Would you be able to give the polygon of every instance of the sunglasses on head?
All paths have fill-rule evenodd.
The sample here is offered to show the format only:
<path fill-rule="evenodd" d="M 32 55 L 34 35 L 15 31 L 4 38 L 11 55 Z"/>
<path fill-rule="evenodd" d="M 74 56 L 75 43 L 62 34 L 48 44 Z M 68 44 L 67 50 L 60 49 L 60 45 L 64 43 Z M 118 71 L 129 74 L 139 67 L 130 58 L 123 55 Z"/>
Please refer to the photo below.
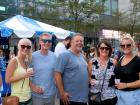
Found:
<path fill-rule="evenodd" d="M 130 48 L 131 46 L 131 44 L 121 44 L 120 47 L 123 48 Z"/>
<path fill-rule="evenodd" d="M 53 41 L 50 39 L 42 39 L 41 41 L 44 43 L 51 43 Z"/>
<path fill-rule="evenodd" d="M 31 49 L 31 46 L 29 45 L 25 46 L 27 45 L 21 45 L 22 50 L 23 49 L 28 48 L 26 49 Z"/>
<path fill-rule="evenodd" d="M 98 49 L 103 50 L 109 50 L 109 47 L 101 47 Z"/>

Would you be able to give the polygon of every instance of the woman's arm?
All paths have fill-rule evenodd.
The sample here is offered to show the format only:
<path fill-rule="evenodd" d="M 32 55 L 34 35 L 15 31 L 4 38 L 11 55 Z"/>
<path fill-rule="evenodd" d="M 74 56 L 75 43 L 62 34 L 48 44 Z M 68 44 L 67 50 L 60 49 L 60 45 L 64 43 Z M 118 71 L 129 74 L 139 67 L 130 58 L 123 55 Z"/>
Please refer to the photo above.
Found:
<path fill-rule="evenodd" d="M 88 64 L 88 72 L 89 82 L 91 80 L 91 76 L 92 68 L 92 60 L 90 60 Z"/>
<path fill-rule="evenodd" d="M 18 65 L 17 62 L 16 58 L 12 58 L 14 59 L 11 59 L 7 67 L 6 72 L 6 76 L 5 77 L 6 83 L 10 83 L 18 81 L 23 79 L 27 77 L 26 73 L 24 74 L 22 74 L 17 76 L 13 76 L 14 73 Z"/>
<path fill-rule="evenodd" d="M 127 83 L 119 83 L 115 85 L 118 89 L 133 88 L 140 88 L 140 79 L 133 82 Z M 139 79 L 140 77 L 140 72 L 139 74 Z"/>

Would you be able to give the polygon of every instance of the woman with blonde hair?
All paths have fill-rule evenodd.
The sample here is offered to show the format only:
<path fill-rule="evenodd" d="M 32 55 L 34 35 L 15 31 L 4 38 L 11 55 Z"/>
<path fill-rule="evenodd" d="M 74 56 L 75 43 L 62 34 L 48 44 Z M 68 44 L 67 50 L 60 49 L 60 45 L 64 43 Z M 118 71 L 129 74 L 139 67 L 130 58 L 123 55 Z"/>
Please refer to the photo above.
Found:
<path fill-rule="evenodd" d="M 18 96 L 20 100 L 20 105 L 28 105 L 30 102 L 31 97 L 31 93 L 29 83 L 29 77 L 33 75 L 33 71 L 28 69 L 28 64 L 30 63 L 31 59 L 32 48 L 32 44 L 30 40 L 23 38 L 25 39 L 21 39 L 18 44 L 18 52 L 17 56 L 11 59 L 7 67 L 6 74 L 6 82 L 10 84 L 11 82 L 11 95 L 14 96 Z"/>
<path fill-rule="evenodd" d="M 135 55 L 133 51 L 134 51 L 135 47 L 135 43 L 132 37 L 128 36 L 126 36 L 121 40 L 120 44 L 121 50 L 122 50 L 124 54 L 123 57 L 120 58 L 118 64 L 116 66 L 114 71 L 115 73 L 116 80 L 119 82 L 115 84 L 115 85 L 117 89 L 117 94 L 118 100 L 117 105 L 139 105 L 140 103 L 140 98 L 139 100 L 140 94 L 140 58 L 136 55 Z"/>

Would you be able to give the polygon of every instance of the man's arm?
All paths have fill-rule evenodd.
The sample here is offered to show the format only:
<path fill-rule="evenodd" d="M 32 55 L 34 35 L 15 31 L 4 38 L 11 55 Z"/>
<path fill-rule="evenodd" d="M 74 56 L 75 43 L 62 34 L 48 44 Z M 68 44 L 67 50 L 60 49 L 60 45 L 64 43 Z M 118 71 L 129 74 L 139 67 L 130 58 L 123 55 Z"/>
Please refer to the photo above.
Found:
<path fill-rule="evenodd" d="M 55 72 L 55 78 L 56 84 L 60 94 L 61 98 L 62 102 L 63 100 L 64 105 L 68 105 L 69 101 L 70 94 L 66 92 L 65 92 L 63 83 L 61 73 L 57 72 Z"/>

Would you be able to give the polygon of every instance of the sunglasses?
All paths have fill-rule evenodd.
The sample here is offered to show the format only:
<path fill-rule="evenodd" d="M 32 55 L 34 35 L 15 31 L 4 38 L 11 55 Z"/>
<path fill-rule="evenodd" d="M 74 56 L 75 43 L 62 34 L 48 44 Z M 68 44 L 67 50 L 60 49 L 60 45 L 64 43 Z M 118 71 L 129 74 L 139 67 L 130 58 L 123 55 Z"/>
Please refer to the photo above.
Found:
<path fill-rule="evenodd" d="M 109 50 L 111 48 L 107 47 L 101 47 L 98 49 L 103 50 Z"/>
<path fill-rule="evenodd" d="M 23 49 L 28 48 L 26 49 L 31 49 L 31 46 L 29 45 L 25 46 L 27 45 L 21 45 L 22 50 Z"/>
<path fill-rule="evenodd" d="M 131 46 L 131 44 L 121 44 L 120 47 L 123 48 L 130 48 Z"/>
<path fill-rule="evenodd" d="M 51 43 L 53 41 L 50 39 L 42 39 L 41 41 L 44 43 Z"/>

